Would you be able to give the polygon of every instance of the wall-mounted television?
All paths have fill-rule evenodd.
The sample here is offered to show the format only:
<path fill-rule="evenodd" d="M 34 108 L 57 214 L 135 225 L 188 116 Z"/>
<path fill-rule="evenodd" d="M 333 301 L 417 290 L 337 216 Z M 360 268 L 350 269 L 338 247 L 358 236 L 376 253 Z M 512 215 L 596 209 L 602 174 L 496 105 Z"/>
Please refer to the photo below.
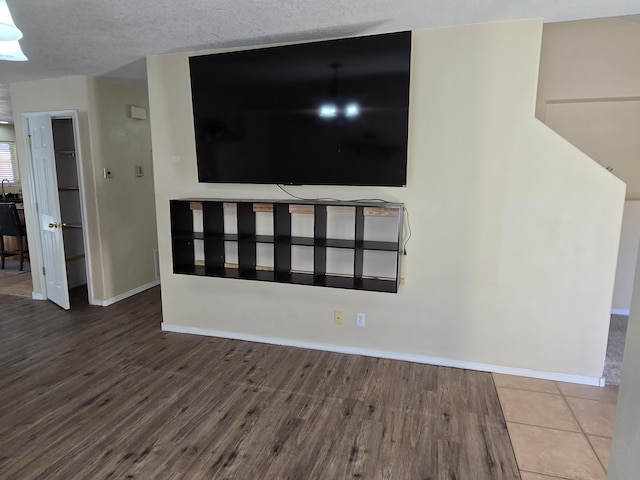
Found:
<path fill-rule="evenodd" d="M 411 32 L 386 34 L 189 57 L 190 67 L 198 176 L 200 182 L 327 185 L 406 186 L 411 36 Z"/>

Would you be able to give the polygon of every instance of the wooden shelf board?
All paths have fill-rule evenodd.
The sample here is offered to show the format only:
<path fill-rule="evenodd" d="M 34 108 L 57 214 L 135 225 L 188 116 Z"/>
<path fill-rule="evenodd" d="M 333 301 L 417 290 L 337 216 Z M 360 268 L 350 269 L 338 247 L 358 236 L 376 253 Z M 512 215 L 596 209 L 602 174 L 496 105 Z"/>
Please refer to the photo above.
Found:
<path fill-rule="evenodd" d="M 356 247 L 365 250 L 387 251 L 397 253 L 400 245 L 396 242 L 392 242 L 376 241 L 366 240 L 361 242 L 357 242 Z"/>
<path fill-rule="evenodd" d="M 387 217 L 398 217 L 400 208 L 376 207 L 364 207 L 363 212 L 363 216 Z"/>
<path fill-rule="evenodd" d="M 315 246 L 325 248 L 332 248 L 353 249 L 357 246 L 355 240 L 337 239 L 315 239 Z"/>
<path fill-rule="evenodd" d="M 257 265 L 255 269 L 257 270 L 255 271 L 261 271 L 272 272 L 274 271 L 274 267 Z M 224 268 L 231 269 L 239 269 L 239 265 L 235 263 L 229 263 L 225 262 L 224 264 Z"/>
<path fill-rule="evenodd" d="M 276 282 L 293 284 L 339 288 L 391 293 L 397 292 L 397 283 L 395 279 L 379 278 L 373 277 L 355 278 L 350 275 L 332 274 L 316 275 L 312 272 L 294 271 L 287 273 L 278 273 L 269 267 L 264 267 L 254 270 L 240 270 L 236 264 L 225 264 L 224 268 L 217 268 L 205 267 L 199 263 L 195 265 L 180 266 L 174 269 L 174 274 L 182 274 L 211 277 L 233 278 L 240 279 Z"/>
<path fill-rule="evenodd" d="M 290 204 L 289 207 L 289 213 L 292 214 L 314 214 L 315 209 L 314 205 L 306 205 L 294 204 Z"/>
<path fill-rule="evenodd" d="M 55 156 L 65 157 L 72 158 L 72 157 L 75 158 L 76 154 L 76 152 L 72 150 L 59 150 L 61 151 L 56 151 L 54 152 Z"/>
<path fill-rule="evenodd" d="M 205 237 L 204 233 L 200 232 L 185 232 L 183 233 L 176 233 L 171 237 L 175 240 L 203 240 L 206 238 Z"/>
<path fill-rule="evenodd" d="M 363 216 L 390 217 L 399 217 L 399 208 L 394 208 L 379 206 L 381 207 L 373 206 L 368 206 L 363 208 Z M 314 214 L 315 206 L 311 205 L 291 204 L 289 207 L 289 214 Z M 333 205 L 326 206 L 328 213 L 349 213 L 356 207 L 352 205 L 339 206 Z"/>
<path fill-rule="evenodd" d="M 202 276 L 207 276 L 206 270 L 204 266 L 192 265 L 180 265 L 178 266 L 174 266 L 174 273 L 177 274 L 193 275 Z"/>
<path fill-rule="evenodd" d="M 219 241 L 225 241 L 223 242 L 231 241 L 235 242 L 238 241 L 238 234 L 217 233 L 211 234 L 206 234 L 202 233 L 202 239 L 206 240 Z"/>
<path fill-rule="evenodd" d="M 289 214 L 314 214 L 315 210 L 315 205 L 301 204 L 289 204 Z M 353 205 L 328 205 L 326 209 L 328 213 L 353 213 L 355 206 Z"/>
<path fill-rule="evenodd" d="M 273 204 L 265 203 L 254 203 L 253 206 L 253 212 L 256 213 L 260 212 L 267 213 L 272 213 L 273 211 Z"/>
<path fill-rule="evenodd" d="M 299 237 L 296 236 L 292 237 L 286 237 L 284 240 L 285 243 L 290 243 L 291 245 L 300 246 L 314 246 L 315 240 L 314 238 L 310 237 Z M 282 241 L 278 238 L 278 242 Z"/>
<path fill-rule="evenodd" d="M 391 293 L 396 293 L 398 289 L 395 279 L 393 280 L 371 279 L 363 278 L 362 280 L 358 280 L 356 285 L 356 289 L 370 291 L 384 292 Z"/>

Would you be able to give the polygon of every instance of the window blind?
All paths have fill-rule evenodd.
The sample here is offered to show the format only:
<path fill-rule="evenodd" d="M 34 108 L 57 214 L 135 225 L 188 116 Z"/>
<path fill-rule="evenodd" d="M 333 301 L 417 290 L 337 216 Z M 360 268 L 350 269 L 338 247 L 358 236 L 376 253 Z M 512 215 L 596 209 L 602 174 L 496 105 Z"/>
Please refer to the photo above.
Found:
<path fill-rule="evenodd" d="M 15 144 L 12 142 L 0 142 L 0 181 L 6 179 L 13 183 L 17 181 L 17 173 L 15 167 Z"/>

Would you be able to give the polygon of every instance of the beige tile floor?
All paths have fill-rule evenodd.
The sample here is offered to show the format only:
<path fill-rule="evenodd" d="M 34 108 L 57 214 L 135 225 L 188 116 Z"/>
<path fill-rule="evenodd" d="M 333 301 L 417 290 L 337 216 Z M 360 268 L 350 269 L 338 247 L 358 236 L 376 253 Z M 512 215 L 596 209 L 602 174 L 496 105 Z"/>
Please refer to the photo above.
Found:
<path fill-rule="evenodd" d="M 493 374 L 498 393 L 521 474 L 523 480 L 606 480 L 618 391 L 618 387 L 608 386 L 602 388 L 499 374 Z"/>

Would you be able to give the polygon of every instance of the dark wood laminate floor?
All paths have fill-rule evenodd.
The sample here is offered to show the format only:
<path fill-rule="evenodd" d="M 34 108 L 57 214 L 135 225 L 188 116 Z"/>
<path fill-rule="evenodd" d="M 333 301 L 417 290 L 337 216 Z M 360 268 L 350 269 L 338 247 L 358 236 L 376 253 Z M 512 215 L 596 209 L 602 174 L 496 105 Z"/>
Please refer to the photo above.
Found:
<path fill-rule="evenodd" d="M 471 480 L 520 478 L 491 374 L 403 362 L 245 342 L 160 332 L 160 296 L 159 287 L 105 308 L 76 305 L 67 313 L 49 303 L 0 295 L 0 479 L 318 479 Z"/>

